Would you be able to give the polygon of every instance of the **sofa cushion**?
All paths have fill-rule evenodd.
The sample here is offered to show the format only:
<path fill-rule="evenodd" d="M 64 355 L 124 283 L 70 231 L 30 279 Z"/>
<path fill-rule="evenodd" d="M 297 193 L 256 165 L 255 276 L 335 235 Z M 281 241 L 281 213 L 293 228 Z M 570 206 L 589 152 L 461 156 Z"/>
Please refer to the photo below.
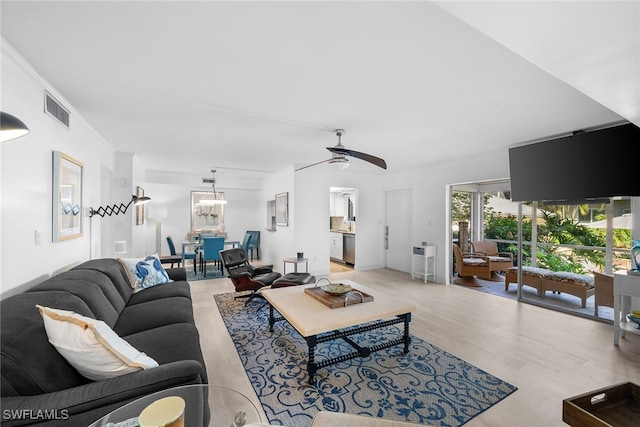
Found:
<path fill-rule="evenodd" d="M 194 324 L 182 323 L 178 323 L 138 332 L 134 334 L 123 336 L 131 345 L 144 352 L 155 360 L 161 365 L 182 360 L 194 360 L 199 362 L 202 367 L 202 377 L 203 383 L 207 383 L 207 378 L 205 366 L 200 344 L 200 340 L 198 331 Z"/>
<path fill-rule="evenodd" d="M 551 271 L 547 269 L 536 267 L 526 266 L 522 266 L 522 274 L 525 275 L 541 278 L 551 273 Z M 508 271 L 517 275 L 518 267 L 512 267 Z"/>
<path fill-rule="evenodd" d="M 1 396 L 29 396 L 58 391 L 85 384 L 91 381 L 84 377 L 49 343 L 42 318 L 36 306 L 38 304 L 57 307 L 79 313 L 88 317 L 93 317 L 91 311 L 83 300 L 69 293 L 60 291 L 49 291 L 47 292 L 29 292 L 6 298 L 0 302 L 0 324 L 2 325 L 0 338 L 1 348 L 1 359 L 0 373 L 2 377 Z"/>
<path fill-rule="evenodd" d="M 182 297 L 191 300 L 190 286 L 188 282 L 182 281 L 174 282 L 167 286 L 158 286 L 146 289 L 142 292 L 139 292 L 132 295 L 128 303 L 129 306 L 141 303 L 172 297 Z"/>
<path fill-rule="evenodd" d="M 111 378 L 144 369 L 152 368 L 159 366 L 157 362 L 136 349 L 120 337 L 102 321 L 83 316 L 71 311 L 52 308 L 38 305 L 49 341 L 67 361 L 84 376 L 95 381 Z"/>
<path fill-rule="evenodd" d="M 108 258 L 87 261 L 73 268 L 72 270 L 86 270 L 99 271 L 109 277 L 116 289 L 120 294 L 125 302 L 127 303 L 133 293 L 132 288 L 130 284 L 127 271 L 122 264 L 115 259 Z"/>
<path fill-rule="evenodd" d="M 170 282 L 169 276 L 164 269 L 158 257 L 153 254 L 144 258 L 119 258 L 118 261 L 121 262 L 128 272 L 129 282 L 132 287 L 134 294 L 142 290 Z"/>
<path fill-rule="evenodd" d="M 590 276 L 576 273 L 568 272 L 551 272 L 545 277 L 548 279 L 560 282 L 582 285 L 586 286 L 589 289 L 594 287 L 594 280 L 593 276 Z"/>
<path fill-rule="evenodd" d="M 473 266 L 486 266 L 488 261 L 486 261 L 488 260 L 483 258 L 469 257 L 464 257 L 463 259 L 463 263 L 464 265 Z"/>
<path fill-rule="evenodd" d="M 108 277 L 100 272 L 87 270 L 72 270 L 60 274 L 32 288 L 28 292 L 36 292 L 56 290 L 68 292 L 81 298 L 89 307 L 95 318 L 102 320 L 111 327 L 115 325 L 120 313 L 125 308 L 125 302 L 111 283 Z"/>
<path fill-rule="evenodd" d="M 182 297 L 169 297 L 160 300 L 156 300 L 127 306 L 120 315 L 119 319 L 114 327 L 114 331 L 121 336 L 129 335 L 135 333 L 177 323 L 187 323 L 194 324 L 192 301 Z"/>

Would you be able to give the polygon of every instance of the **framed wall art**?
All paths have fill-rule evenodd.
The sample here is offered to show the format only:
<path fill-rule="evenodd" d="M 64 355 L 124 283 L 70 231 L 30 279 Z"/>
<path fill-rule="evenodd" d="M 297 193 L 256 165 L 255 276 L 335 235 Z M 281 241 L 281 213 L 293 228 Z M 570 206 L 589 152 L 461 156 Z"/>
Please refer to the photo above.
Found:
<path fill-rule="evenodd" d="M 83 236 L 83 206 L 82 201 L 83 169 L 83 163 L 59 151 L 53 151 L 52 208 L 52 241 L 55 242 L 78 238 Z"/>
<path fill-rule="evenodd" d="M 212 199 L 212 193 L 201 191 L 191 191 L 191 233 L 197 233 L 205 231 L 209 231 L 220 232 L 224 231 L 224 204 L 213 204 L 209 203 Z M 224 197 L 223 193 L 216 193 Z"/>
<path fill-rule="evenodd" d="M 283 193 L 275 194 L 275 206 L 276 226 L 288 226 L 288 192 Z"/>

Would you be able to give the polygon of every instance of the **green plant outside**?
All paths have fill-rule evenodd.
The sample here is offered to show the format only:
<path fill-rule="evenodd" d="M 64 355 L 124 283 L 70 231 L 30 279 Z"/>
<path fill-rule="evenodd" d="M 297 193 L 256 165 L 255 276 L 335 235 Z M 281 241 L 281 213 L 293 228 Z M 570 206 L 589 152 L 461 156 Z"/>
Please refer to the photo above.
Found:
<path fill-rule="evenodd" d="M 580 224 L 572 218 L 565 218 L 560 215 L 543 211 L 543 215 L 537 227 L 537 241 L 543 243 L 602 247 L 606 246 L 606 230 L 593 229 Z M 537 266 L 556 271 L 566 271 L 578 273 L 588 273 L 584 265 L 592 265 L 603 271 L 605 263 L 605 252 L 601 250 L 570 249 L 565 247 L 546 246 L 537 248 Z M 503 216 L 490 211 L 485 214 L 485 222 L 484 227 L 486 239 L 513 240 L 513 243 L 498 243 L 499 251 L 511 252 L 516 260 L 518 220 L 514 215 Z M 620 229 L 614 229 L 614 247 L 624 248 L 629 246 L 631 239 L 630 230 Z M 531 218 L 525 218 L 522 225 L 523 241 L 531 241 L 532 231 Z M 531 265 L 531 245 L 524 245 L 522 255 L 523 265 Z"/>

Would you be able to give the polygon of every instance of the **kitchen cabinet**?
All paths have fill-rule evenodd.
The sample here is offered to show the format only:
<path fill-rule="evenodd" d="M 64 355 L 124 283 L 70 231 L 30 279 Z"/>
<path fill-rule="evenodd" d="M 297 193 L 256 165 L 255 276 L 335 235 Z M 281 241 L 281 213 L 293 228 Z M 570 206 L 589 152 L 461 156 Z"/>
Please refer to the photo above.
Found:
<path fill-rule="evenodd" d="M 331 258 L 339 261 L 343 261 L 343 234 L 336 232 L 330 232 L 330 256 Z"/>
<path fill-rule="evenodd" d="M 355 222 L 357 214 L 357 189 L 353 188 L 342 188 L 332 187 L 330 194 L 330 216 L 340 216 Z"/>

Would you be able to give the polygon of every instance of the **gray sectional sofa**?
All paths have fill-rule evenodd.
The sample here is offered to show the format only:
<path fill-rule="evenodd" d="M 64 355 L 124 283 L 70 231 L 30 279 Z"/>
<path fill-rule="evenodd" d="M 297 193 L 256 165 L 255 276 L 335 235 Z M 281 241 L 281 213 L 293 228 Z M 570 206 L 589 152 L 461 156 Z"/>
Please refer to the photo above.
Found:
<path fill-rule="evenodd" d="M 86 262 L 70 270 L 55 276 L 21 294 L 12 296 L 1 301 L 1 367 L 1 425 L 86 426 L 123 405 L 146 395 L 177 386 L 207 383 L 207 375 L 199 341 L 199 333 L 195 326 L 189 285 L 186 281 L 186 271 L 181 268 L 167 270 L 173 282 L 133 293 L 124 267 L 116 259 L 100 259 Z M 73 311 L 84 316 L 104 321 L 121 337 L 134 347 L 157 361 L 159 366 L 100 381 L 93 381 L 81 376 L 49 342 L 37 304 L 57 309 Z M 209 411 L 206 404 L 202 414 L 207 425 L 209 418 Z"/>

